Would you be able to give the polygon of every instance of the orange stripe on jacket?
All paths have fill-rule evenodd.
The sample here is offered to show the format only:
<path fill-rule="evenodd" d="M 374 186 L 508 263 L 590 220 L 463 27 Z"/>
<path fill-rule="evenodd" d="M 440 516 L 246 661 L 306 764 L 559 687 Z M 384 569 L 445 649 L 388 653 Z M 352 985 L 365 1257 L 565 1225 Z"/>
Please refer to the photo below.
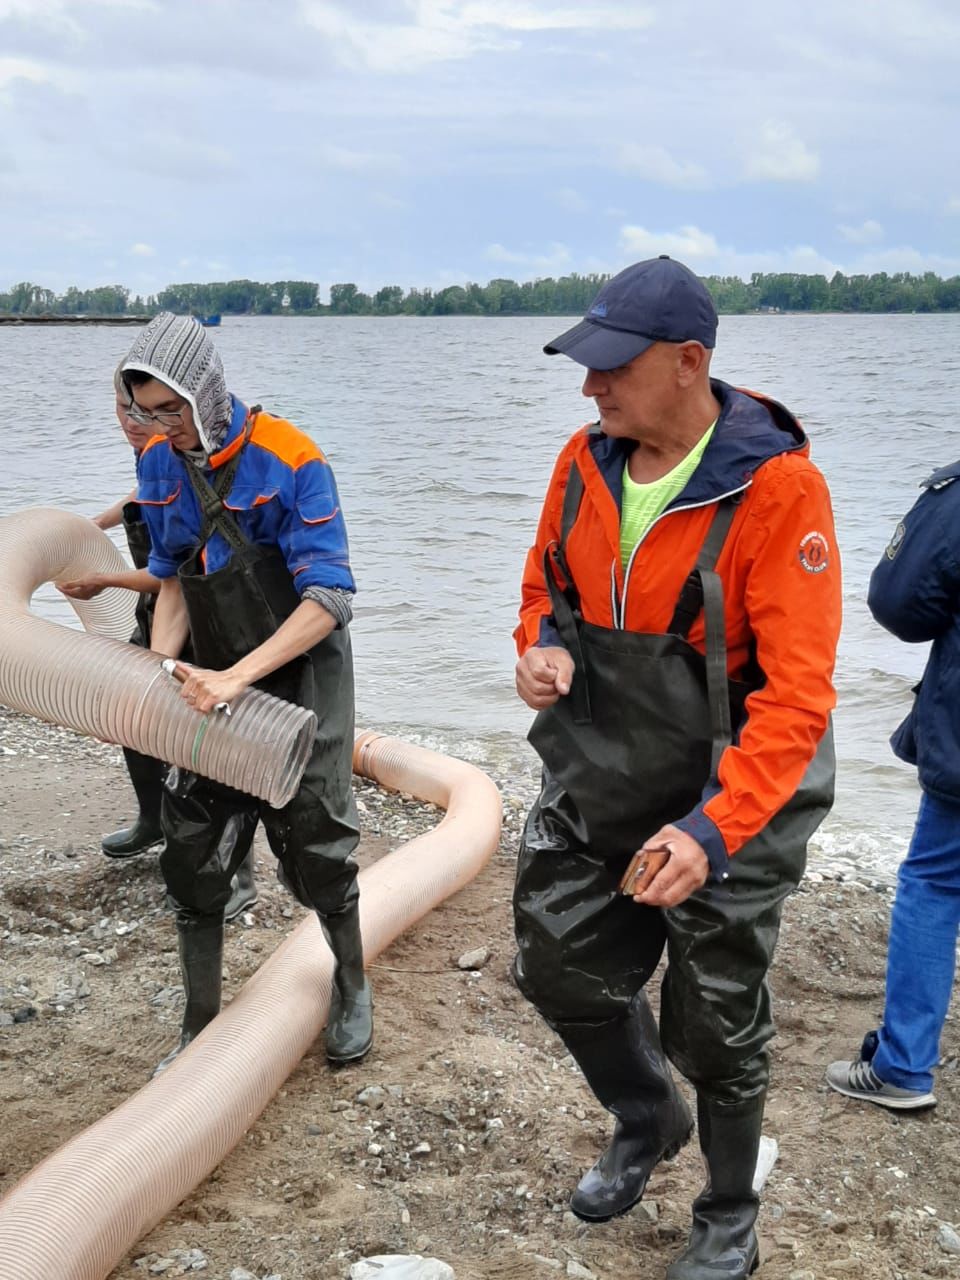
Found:
<path fill-rule="evenodd" d="M 302 431 L 289 422 L 260 410 L 255 417 L 249 441 L 269 452 L 294 470 L 311 461 L 326 462 L 325 456 L 316 444 Z M 241 432 L 222 450 L 210 456 L 210 463 L 215 469 L 225 464 L 241 446 L 244 437 Z"/>

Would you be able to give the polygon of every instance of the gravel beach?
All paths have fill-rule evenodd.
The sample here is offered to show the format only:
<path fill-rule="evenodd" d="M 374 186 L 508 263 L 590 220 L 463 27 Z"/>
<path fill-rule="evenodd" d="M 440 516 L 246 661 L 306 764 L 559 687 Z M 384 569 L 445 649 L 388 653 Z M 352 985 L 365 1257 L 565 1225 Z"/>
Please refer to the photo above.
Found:
<path fill-rule="evenodd" d="M 416 1252 L 446 1260 L 458 1280 L 659 1277 L 683 1244 L 702 1171 L 695 1142 L 654 1173 L 644 1203 L 620 1220 L 591 1228 L 565 1211 L 568 1192 L 606 1140 L 610 1125 L 559 1042 L 522 1000 L 510 981 L 512 875 L 519 833 L 534 783 L 527 777 L 498 778 L 506 804 L 502 846 L 479 878 L 398 940 L 373 966 L 378 1038 L 366 1062 L 333 1073 L 316 1046 L 222 1166 L 119 1264 L 112 1280 L 201 1274 L 215 1280 L 338 1280 L 364 1255 Z M 176 1037 L 181 1005 L 175 938 L 154 855 L 115 863 L 99 853 L 99 837 L 132 815 L 132 797 L 118 750 L 0 709 L 0 1097 L 3 1117 L 0 1192 L 8 1189 L 40 1159 L 137 1089 Z M 778 1029 L 765 1131 L 780 1146 L 760 1215 L 762 1276 L 786 1280 L 960 1276 L 960 1016 L 947 1021 L 935 1110 L 911 1117 L 848 1101 L 825 1089 L 825 1063 L 852 1054 L 881 1011 L 889 890 L 818 872 L 789 900 L 772 980 Z M 271 854 L 258 835 L 259 904 L 227 930 L 225 994 L 229 1000 L 304 913 L 276 882 Z M 356 781 L 364 833 L 361 861 L 374 860 L 439 821 L 437 810 Z"/>

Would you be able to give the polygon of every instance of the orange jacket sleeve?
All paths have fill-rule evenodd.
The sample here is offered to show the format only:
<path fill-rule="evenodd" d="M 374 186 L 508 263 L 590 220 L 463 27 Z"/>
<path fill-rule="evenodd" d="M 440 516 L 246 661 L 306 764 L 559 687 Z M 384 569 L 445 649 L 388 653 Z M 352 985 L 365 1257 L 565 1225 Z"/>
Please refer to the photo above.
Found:
<path fill-rule="evenodd" d="M 718 770 L 720 789 L 701 805 L 701 822 L 705 817 L 719 833 L 729 856 L 735 853 L 792 798 L 826 730 L 836 699 L 832 680 L 842 612 L 841 571 L 829 493 L 823 476 L 806 458 L 786 454 L 760 470 L 754 481 L 757 488 L 738 551 L 748 556 L 745 604 L 765 684 L 746 699 L 747 717 L 736 743 L 724 752 Z M 678 824 L 697 836 L 696 814 Z"/>
<path fill-rule="evenodd" d="M 522 580 L 519 622 L 513 633 L 519 656 L 540 643 L 562 644 L 551 623 L 552 607 L 544 578 L 543 563 L 545 551 L 552 541 L 559 541 L 562 504 L 570 467 L 571 441 L 561 452 L 555 464 L 539 519 L 536 541 L 527 553 Z"/>

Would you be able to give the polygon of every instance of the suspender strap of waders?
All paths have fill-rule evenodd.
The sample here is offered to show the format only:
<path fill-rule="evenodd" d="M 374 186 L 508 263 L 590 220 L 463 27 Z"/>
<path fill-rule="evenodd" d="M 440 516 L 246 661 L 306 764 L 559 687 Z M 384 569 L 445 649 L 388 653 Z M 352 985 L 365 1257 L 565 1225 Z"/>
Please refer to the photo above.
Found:
<path fill-rule="evenodd" d="M 215 472 L 213 480 L 209 481 L 200 470 L 189 461 L 185 464 L 188 479 L 200 506 L 203 523 L 199 535 L 198 549 L 202 550 L 215 531 L 220 534 L 233 551 L 243 550 L 251 544 L 242 532 L 236 520 L 224 504 L 224 499 L 229 493 L 241 461 L 243 450 L 252 432 L 259 406 L 255 406 L 249 414 L 240 446 L 226 464 Z"/>
<path fill-rule="evenodd" d="M 701 570 L 706 634 L 706 676 L 712 735 L 711 762 L 711 777 L 716 779 L 722 753 L 732 742 L 732 731 L 726 657 L 726 644 L 722 581 L 714 570 Z"/>
<path fill-rule="evenodd" d="M 702 546 L 694 567 L 683 586 L 668 631 L 685 639 L 704 604 L 704 594 L 700 575 L 702 570 L 714 570 L 735 513 L 735 505 L 729 497 L 719 503 L 706 538 Z"/>
<path fill-rule="evenodd" d="M 735 513 L 735 504 L 730 497 L 720 502 L 695 564 L 683 587 L 669 628 L 670 632 L 685 638 L 702 607 L 704 613 L 706 681 L 712 732 L 711 775 L 716 778 L 721 754 L 732 741 L 732 731 L 727 672 L 723 586 L 715 567 Z"/>
<path fill-rule="evenodd" d="M 543 566 L 544 576 L 550 597 L 554 622 L 564 645 L 574 658 L 575 671 L 568 697 L 575 724 L 590 723 L 592 718 L 587 684 L 586 671 L 578 625 L 579 615 L 579 598 L 566 558 L 566 544 L 577 517 L 584 493 L 584 482 L 575 460 L 571 464 L 563 501 L 559 542 L 551 543 L 544 552 Z M 566 585 L 561 589 L 558 576 L 558 568 Z"/>

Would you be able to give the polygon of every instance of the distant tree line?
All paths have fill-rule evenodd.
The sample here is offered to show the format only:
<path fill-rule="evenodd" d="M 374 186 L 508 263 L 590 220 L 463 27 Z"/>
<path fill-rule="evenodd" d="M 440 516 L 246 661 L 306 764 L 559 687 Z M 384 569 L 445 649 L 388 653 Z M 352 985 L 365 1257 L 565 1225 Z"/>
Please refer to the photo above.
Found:
<path fill-rule="evenodd" d="M 0 294 L 0 314 L 100 315 L 149 314 L 162 310 L 201 316 L 219 315 L 574 315 L 584 313 L 607 276 L 574 274 L 557 279 L 545 278 L 520 283 L 503 278 L 433 290 L 388 285 L 368 294 L 351 282 L 331 285 L 329 304 L 319 301 L 319 285 L 306 281 L 191 283 L 173 285 L 144 298 L 117 284 L 82 290 L 71 286 L 63 295 L 25 281 Z M 831 277 L 793 273 L 754 273 L 748 281 L 735 276 L 704 277 L 720 312 L 730 314 L 764 311 L 819 312 L 931 312 L 960 310 L 960 277 L 942 278 L 930 272 L 919 275 L 906 272 L 848 276 L 838 271 Z"/>

